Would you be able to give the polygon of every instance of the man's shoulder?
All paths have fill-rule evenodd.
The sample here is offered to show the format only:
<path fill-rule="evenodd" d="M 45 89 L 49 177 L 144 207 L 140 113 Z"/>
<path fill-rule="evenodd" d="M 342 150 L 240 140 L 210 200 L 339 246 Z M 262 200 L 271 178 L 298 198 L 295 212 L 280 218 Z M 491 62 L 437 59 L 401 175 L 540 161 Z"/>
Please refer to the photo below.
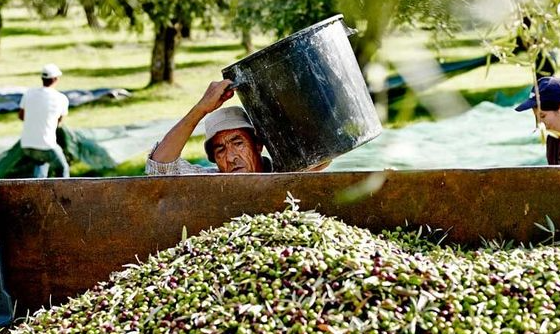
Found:
<path fill-rule="evenodd" d="M 30 107 L 36 106 L 40 106 L 49 101 L 55 101 L 55 105 L 61 108 L 67 109 L 69 105 L 69 101 L 66 95 L 54 89 L 50 88 L 42 87 L 37 88 L 30 88 L 21 99 L 25 101 L 25 106 Z"/>
<path fill-rule="evenodd" d="M 63 93 L 55 89 L 51 89 L 52 93 L 62 99 L 67 100 L 68 100 L 67 96 Z"/>
<path fill-rule="evenodd" d="M 30 88 L 23 94 L 22 99 L 23 100 L 27 101 L 27 103 L 36 103 L 36 101 L 40 101 L 45 98 L 44 97 L 41 87 L 32 87 L 34 88 Z"/>
<path fill-rule="evenodd" d="M 32 87 L 34 88 L 30 88 L 23 94 L 27 95 L 46 94 L 64 98 L 67 99 L 66 95 L 57 90 L 53 88 L 43 87 Z"/>
<path fill-rule="evenodd" d="M 67 105 L 69 104 L 69 100 L 67 96 L 61 92 L 53 88 L 49 88 L 51 89 L 48 89 L 48 93 L 54 98 L 55 98 L 62 102 L 60 103 L 64 103 Z"/>
<path fill-rule="evenodd" d="M 29 96 L 35 94 L 39 92 L 41 88 L 39 87 L 31 87 L 33 88 L 29 88 L 22 94 L 25 95 Z"/>

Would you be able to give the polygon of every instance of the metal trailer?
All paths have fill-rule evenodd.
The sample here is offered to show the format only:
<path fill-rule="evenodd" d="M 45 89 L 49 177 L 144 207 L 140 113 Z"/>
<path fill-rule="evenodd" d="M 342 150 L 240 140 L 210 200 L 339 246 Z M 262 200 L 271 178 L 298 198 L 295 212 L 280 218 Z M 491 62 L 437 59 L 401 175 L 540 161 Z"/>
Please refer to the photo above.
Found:
<path fill-rule="evenodd" d="M 544 221 L 546 215 L 556 222 L 560 217 L 560 169 L 552 167 L 532 167 L 471 170 L 444 170 L 367 172 L 201 175 L 143 177 L 0 180 L 0 242 L 3 247 L 4 286 L 21 315 L 45 305 L 62 303 L 69 297 L 85 291 L 99 281 L 107 280 L 111 272 L 121 270 L 123 264 L 136 262 L 136 256 L 143 261 L 151 253 L 173 246 L 180 240 L 183 225 L 191 236 L 242 214 L 254 214 L 284 209 L 287 205 L 283 201 L 288 191 L 301 200 L 301 209 L 315 209 L 323 214 L 338 217 L 347 223 L 369 229 L 375 232 L 403 225 L 406 221 L 414 227 L 423 224 L 449 231 L 447 242 L 477 245 L 481 236 L 487 239 L 499 238 L 527 243 L 542 240 L 545 236 L 533 223 Z M 337 200 L 339 194 L 350 187 L 366 189 L 361 199 L 343 204 Z M 11 312 L 10 298 L 1 298 L 0 312 Z M 0 283 L 0 296 L 4 296 L 4 288 Z M 367 188 L 377 184 L 378 189 Z"/>

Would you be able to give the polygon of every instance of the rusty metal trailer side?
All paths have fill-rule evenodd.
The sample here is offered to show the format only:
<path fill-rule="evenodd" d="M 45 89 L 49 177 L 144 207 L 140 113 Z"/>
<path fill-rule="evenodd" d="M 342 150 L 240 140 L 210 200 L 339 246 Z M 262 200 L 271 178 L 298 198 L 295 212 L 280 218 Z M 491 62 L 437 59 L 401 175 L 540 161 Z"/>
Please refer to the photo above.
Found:
<path fill-rule="evenodd" d="M 3 247 L 4 277 L 7 290 L 17 302 L 19 311 L 34 310 L 50 302 L 57 304 L 91 287 L 98 281 L 107 279 L 110 272 L 120 270 L 123 264 L 135 262 L 135 255 L 144 260 L 148 254 L 174 245 L 180 240 L 182 227 L 186 226 L 190 236 L 212 226 L 217 226 L 235 216 L 280 210 L 286 207 L 284 200 L 288 191 L 301 200 L 302 209 L 316 209 L 324 214 L 337 216 L 347 223 L 370 229 L 374 232 L 404 224 L 405 219 L 412 225 L 427 224 L 434 228 L 451 229 L 448 241 L 475 245 L 481 237 L 511 239 L 526 242 L 538 240 L 542 235 L 533 225 L 548 215 L 555 221 L 560 219 L 560 168 L 538 168 L 513 168 L 474 170 L 447 170 L 366 172 L 221 175 L 199 175 L 156 177 L 49 179 L 41 180 L 0 180 L 0 241 Z M 343 190 L 367 179 L 372 175 L 385 181 L 379 191 L 367 194 L 361 201 L 345 204 L 336 201 L 336 195 Z"/>

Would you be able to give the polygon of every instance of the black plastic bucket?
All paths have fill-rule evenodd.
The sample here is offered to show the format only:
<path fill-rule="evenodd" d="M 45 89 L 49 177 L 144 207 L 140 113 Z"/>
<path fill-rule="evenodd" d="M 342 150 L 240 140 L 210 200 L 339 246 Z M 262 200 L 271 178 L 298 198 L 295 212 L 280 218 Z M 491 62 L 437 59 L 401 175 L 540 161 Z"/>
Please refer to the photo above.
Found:
<path fill-rule="evenodd" d="M 234 81 L 241 101 L 257 130 L 263 138 L 273 161 L 274 170 L 280 172 L 305 170 L 321 164 L 339 155 L 349 151 L 373 139 L 381 133 L 381 125 L 348 38 L 354 31 L 346 26 L 341 15 L 337 15 L 298 32 L 229 66 L 222 70 L 223 77 Z"/>

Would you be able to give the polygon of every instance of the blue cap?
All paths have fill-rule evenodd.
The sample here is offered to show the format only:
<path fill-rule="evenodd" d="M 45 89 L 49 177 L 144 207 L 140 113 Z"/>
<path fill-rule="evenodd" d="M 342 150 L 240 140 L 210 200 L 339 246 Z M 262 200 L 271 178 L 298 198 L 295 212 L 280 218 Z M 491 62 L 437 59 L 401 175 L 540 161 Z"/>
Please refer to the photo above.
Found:
<path fill-rule="evenodd" d="M 556 102 L 560 103 L 560 79 L 553 77 L 541 77 L 538 82 L 538 86 L 541 104 L 544 102 Z M 536 96 L 535 91 L 535 87 L 533 87 L 530 94 L 529 98 L 514 109 L 517 111 L 522 111 L 526 110 L 531 109 L 537 106 Z"/>

